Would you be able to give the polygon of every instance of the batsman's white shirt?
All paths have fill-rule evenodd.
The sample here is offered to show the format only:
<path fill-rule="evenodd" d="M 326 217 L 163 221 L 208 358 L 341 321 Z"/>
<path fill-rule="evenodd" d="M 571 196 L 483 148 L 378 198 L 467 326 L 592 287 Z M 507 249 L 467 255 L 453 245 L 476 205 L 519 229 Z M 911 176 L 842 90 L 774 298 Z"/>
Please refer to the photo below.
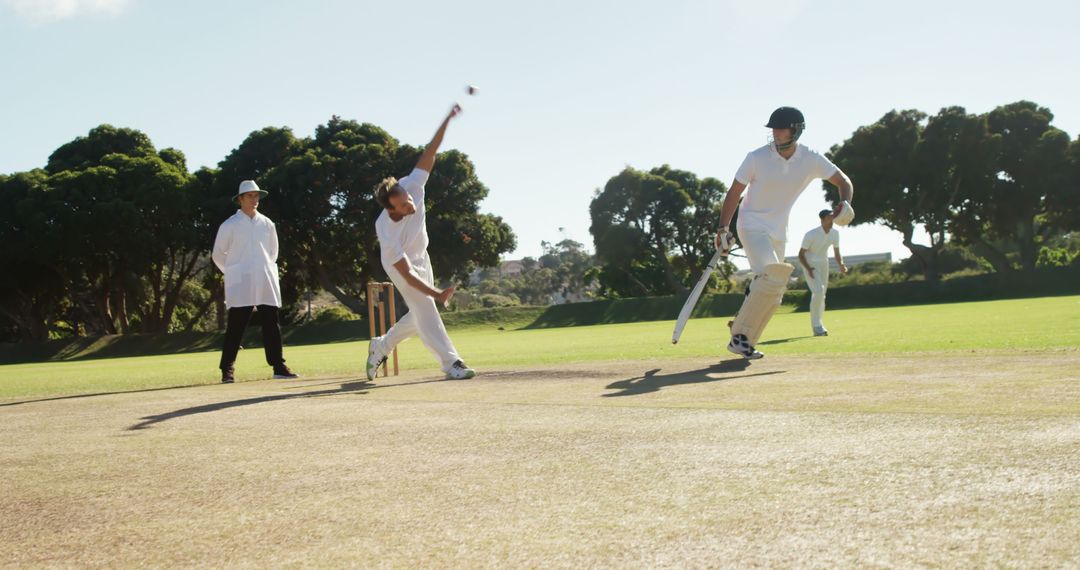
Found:
<path fill-rule="evenodd" d="M 801 248 L 807 250 L 806 257 L 808 261 L 813 262 L 827 260 L 829 247 L 839 247 L 839 232 L 834 226 L 829 232 L 825 232 L 821 225 L 806 233 L 802 241 Z"/>
<path fill-rule="evenodd" d="M 786 241 L 787 225 L 791 210 L 798 197 L 813 180 L 829 178 L 838 171 L 837 167 L 825 157 L 801 144 L 797 144 L 795 152 L 789 159 L 785 159 L 778 153 L 773 144 L 768 144 L 747 154 L 735 177 L 737 181 L 748 186 L 738 211 L 738 230 L 766 231 L 772 239 Z"/>
<path fill-rule="evenodd" d="M 414 200 L 416 212 L 397 221 L 392 220 L 385 209 L 376 220 L 376 232 L 380 247 L 382 264 L 388 273 L 394 271 L 393 264 L 405 257 L 414 268 L 424 267 L 429 241 L 426 224 L 425 186 L 430 174 L 418 167 L 408 175 L 397 182 Z"/>
<path fill-rule="evenodd" d="M 281 306 L 280 286 L 276 262 L 279 250 L 275 224 L 268 218 L 257 212 L 252 219 L 239 210 L 219 227 L 211 256 L 217 267 L 224 273 L 225 304 L 227 308 L 263 305 Z"/>

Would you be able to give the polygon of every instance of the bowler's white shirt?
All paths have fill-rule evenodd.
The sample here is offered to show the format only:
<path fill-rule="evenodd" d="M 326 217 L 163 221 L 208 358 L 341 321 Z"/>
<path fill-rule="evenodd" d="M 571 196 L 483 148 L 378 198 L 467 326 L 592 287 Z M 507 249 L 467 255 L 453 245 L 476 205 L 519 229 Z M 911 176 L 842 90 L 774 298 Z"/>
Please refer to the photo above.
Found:
<path fill-rule="evenodd" d="M 425 186 L 429 176 L 428 172 L 416 167 L 409 175 L 399 180 L 398 183 L 413 199 L 416 209 L 415 213 L 408 215 L 397 221 L 391 219 L 388 211 L 384 209 L 377 219 L 375 224 L 377 237 L 380 245 L 382 265 L 388 272 L 392 270 L 394 263 L 403 258 L 407 258 L 411 266 L 424 267 L 429 240 L 426 225 Z"/>
<path fill-rule="evenodd" d="M 212 260 L 224 274 L 225 303 L 227 308 L 263 305 L 281 306 L 280 287 L 276 262 L 279 250 L 275 224 L 268 218 L 257 212 L 252 219 L 239 210 L 219 227 L 212 253 Z"/>
<path fill-rule="evenodd" d="M 801 249 L 807 249 L 805 256 L 809 262 L 817 262 L 827 260 L 829 246 L 839 248 L 839 231 L 834 226 L 827 234 L 820 225 L 819 226 L 807 232 L 802 241 Z"/>
<path fill-rule="evenodd" d="M 791 210 L 798 197 L 813 180 L 829 178 L 838 171 L 837 167 L 825 157 L 801 144 L 797 144 L 794 154 L 788 159 L 784 159 L 778 152 L 773 144 L 768 144 L 747 154 L 735 177 L 737 181 L 747 186 L 738 213 L 738 229 L 766 231 L 772 238 L 786 242 L 787 225 Z"/>

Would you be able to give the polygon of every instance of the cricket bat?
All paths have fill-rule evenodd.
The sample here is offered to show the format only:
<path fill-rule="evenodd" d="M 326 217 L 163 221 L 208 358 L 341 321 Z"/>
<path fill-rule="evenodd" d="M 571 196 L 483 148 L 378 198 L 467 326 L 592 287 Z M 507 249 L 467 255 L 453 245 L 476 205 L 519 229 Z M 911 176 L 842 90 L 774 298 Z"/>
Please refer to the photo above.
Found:
<path fill-rule="evenodd" d="M 705 269 L 699 280 L 691 292 L 682 309 L 678 317 L 674 330 L 672 338 L 672 343 L 677 344 L 694 308 L 695 307 L 719 260 L 723 257 L 720 250 L 717 250 Z"/>

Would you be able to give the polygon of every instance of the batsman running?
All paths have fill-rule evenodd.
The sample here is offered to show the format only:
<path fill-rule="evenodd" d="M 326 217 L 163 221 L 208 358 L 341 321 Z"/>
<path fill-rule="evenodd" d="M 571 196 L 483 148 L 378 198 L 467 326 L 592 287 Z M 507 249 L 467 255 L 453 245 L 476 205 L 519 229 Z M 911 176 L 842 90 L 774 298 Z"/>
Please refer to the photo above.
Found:
<path fill-rule="evenodd" d="M 426 225 L 425 187 L 435 162 L 437 152 L 449 123 L 462 110 L 455 104 L 441 124 L 430 142 L 424 149 L 415 167 L 409 175 L 399 180 L 392 177 L 382 180 L 374 190 L 375 200 L 384 209 L 375 223 L 383 267 L 410 310 L 385 335 L 371 339 L 366 364 L 367 380 L 373 380 L 379 366 L 400 342 L 418 334 L 423 344 L 439 362 L 444 373 L 451 379 L 466 379 L 474 377 L 476 372 L 464 364 L 449 337 L 435 303 L 446 305 L 454 293 L 454 285 L 442 290 L 435 287 L 432 266 L 427 250 L 429 240 Z"/>
<path fill-rule="evenodd" d="M 792 107 L 780 107 L 772 113 L 766 126 L 772 129 L 772 142 L 748 153 L 738 170 L 722 207 L 720 226 L 715 239 L 717 250 L 726 256 L 736 241 L 728 226 L 738 208 L 738 235 L 754 276 L 742 305 L 731 325 L 731 338 L 727 350 L 748 359 L 759 359 L 765 355 L 755 348 L 765 328 L 780 303 L 794 267 L 784 262 L 787 227 L 791 209 L 799 196 L 814 179 L 826 179 L 838 188 L 841 202 L 835 208 L 835 223 L 846 226 L 855 218 L 852 207 L 853 187 L 849 178 L 827 158 L 797 142 L 805 129 L 803 113 Z"/>

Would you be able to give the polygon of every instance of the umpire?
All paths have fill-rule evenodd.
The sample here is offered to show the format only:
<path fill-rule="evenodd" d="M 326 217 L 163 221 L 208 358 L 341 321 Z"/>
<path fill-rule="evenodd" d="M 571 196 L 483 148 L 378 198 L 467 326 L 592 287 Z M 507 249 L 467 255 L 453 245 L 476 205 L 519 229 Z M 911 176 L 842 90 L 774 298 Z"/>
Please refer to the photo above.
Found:
<path fill-rule="evenodd" d="M 241 182 L 235 199 L 241 208 L 219 227 L 212 253 L 213 262 L 224 274 L 225 304 L 228 310 L 228 319 L 220 365 L 223 383 L 234 383 L 234 364 L 247 323 L 256 307 L 261 323 L 266 361 L 273 369 L 273 379 L 291 379 L 299 377 L 285 365 L 279 321 L 281 298 L 277 265 L 278 241 L 275 224 L 257 211 L 260 200 L 267 194 L 252 179 Z"/>

